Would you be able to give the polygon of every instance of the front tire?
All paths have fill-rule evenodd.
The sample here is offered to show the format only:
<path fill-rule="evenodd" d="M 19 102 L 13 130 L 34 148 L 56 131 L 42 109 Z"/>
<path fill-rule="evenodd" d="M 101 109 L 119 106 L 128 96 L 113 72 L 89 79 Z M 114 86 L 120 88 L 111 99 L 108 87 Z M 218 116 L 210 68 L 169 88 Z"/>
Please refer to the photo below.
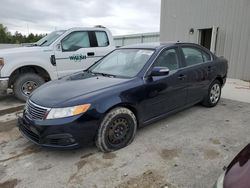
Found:
<path fill-rule="evenodd" d="M 135 136 L 137 128 L 137 123 L 136 118 L 132 111 L 126 108 L 120 107 L 114 109 L 107 113 L 102 122 L 99 128 L 97 137 L 96 142 L 96 147 L 103 152 L 109 152 L 117 150 L 125 147 L 130 144 L 133 140 Z"/>
<path fill-rule="evenodd" d="M 14 82 L 13 86 L 13 90 L 14 94 L 18 99 L 22 101 L 26 101 L 26 100 L 31 93 L 32 92 L 40 86 L 45 83 L 45 80 L 40 76 L 34 73 L 25 73 L 27 74 L 23 74 L 18 77 L 17 78 Z"/>
<path fill-rule="evenodd" d="M 206 106 L 207 107 L 213 107 L 217 105 L 220 99 L 221 95 L 221 84 L 218 80 L 214 80 L 216 81 L 213 81 L 209 88 L 207 95 L 202 103 L 202 105 Z"/>

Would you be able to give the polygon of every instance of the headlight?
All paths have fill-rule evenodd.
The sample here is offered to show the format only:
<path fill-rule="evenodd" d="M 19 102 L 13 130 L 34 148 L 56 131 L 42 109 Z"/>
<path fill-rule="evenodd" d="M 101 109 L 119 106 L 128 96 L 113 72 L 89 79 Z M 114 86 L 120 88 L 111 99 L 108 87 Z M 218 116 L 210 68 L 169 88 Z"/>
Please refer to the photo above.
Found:
<path fill-rule="evenodd" d="M 216 183 L 216 186 L 213 187 L 218 188 L 223 188 L 224 179 L 225 175 L 225 172 L 222 174 L 221 175 L 218 179 Z"/>
<path fill-rule="evenodd" d="M 4 59 L 2 58 L 0 58 L 0 71 L 4 65 Z"/>
<path fill-rule="evenodd" d="M 83 104 L 85 105 L 80 105 L 72 107 L 60 108 L 52 108 L 49 112 L 46 119 L 55 119 L 60 118 L 69 117 L 77 115 L 84 113 L 89 109 L 91 105 L 89 104 Z"/>

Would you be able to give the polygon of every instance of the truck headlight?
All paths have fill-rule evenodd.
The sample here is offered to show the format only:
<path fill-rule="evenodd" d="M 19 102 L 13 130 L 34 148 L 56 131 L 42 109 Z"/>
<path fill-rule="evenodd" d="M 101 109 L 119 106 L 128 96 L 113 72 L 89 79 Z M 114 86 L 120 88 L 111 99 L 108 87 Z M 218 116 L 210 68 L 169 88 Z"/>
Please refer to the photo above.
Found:
<path fill-rule="evenodd" d="M 0 71 L 4 65 L 4 59 L 2 58 L 0 58 Z"/>
<path fill-rule="evenodd" d="M 69 117 L 77 115 L 84 113 L 89 109 L 91 105 L 89 104 L 83 104 L 85 105 L 80 105 L 71 107 L 61 108 L 52 108 L 49 112 L 46 118 L 47 119 L 53 119 Z"/>

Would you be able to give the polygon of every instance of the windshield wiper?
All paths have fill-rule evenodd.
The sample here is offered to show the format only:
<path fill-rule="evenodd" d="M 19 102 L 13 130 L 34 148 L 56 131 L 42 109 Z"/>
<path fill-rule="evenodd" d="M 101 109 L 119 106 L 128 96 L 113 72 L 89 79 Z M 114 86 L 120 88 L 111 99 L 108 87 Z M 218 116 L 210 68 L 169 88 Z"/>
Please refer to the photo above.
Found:
<path fill-rule="evenodd" d="M 101 75 L 107 77 L 116 77 L 116 75 L 114 75 L 106 73 L 97 72 L 87 71 L 90 73 L 97 75 Z"/>

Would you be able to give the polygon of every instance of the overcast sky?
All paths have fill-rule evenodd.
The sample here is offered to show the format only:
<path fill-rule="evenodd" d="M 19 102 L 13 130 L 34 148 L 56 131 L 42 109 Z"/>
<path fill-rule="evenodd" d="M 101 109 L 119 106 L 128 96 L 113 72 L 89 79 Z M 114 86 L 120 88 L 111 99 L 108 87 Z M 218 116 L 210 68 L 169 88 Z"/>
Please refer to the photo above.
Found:
<path fill-rule="evenodd" d="M 31 33 L 47 33 L 57 29 L 66 29 L 72 27 L 83 26 L 90 27 L 96 25 L 103 25 L 111 30 L 113 35 L 130 34 L 146 32 L 155 32 L 159 31 L 160 19 L 160 0 L 81 0 L 8 0 L 1 0 L 0 23 L 1 23 L 8 27 L 9 31 L 13 32 L 18 31 L 24 34 Z"/>

